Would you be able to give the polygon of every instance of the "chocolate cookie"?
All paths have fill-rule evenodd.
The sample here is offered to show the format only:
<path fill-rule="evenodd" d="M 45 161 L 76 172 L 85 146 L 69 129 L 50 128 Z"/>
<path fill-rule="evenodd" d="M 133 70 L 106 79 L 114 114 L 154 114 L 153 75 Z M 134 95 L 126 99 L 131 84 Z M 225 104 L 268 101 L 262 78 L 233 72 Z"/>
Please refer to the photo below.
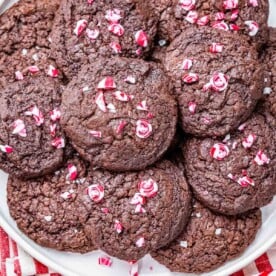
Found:
<path fill-rule="evenodd" d="M 226 31 L 233 32 L 244 35 L 244 37 L 259 47 L 266 43 L 268 36 L 268 29 L 267 25 L 269 9 L 269 5 L 268 0 L 215 0 L 172 0 L 162 1 L 150 0 L 150 2 L 160 14 L 158 29 L 158 35 L 159 39 L 164 40 L 171 41 L 179 35 L 188 27 L 195 24 L 197 27 L 206 26 Z"/>
<path fill-rule="evenodd" d="M 53 79 L 48 77 L 41 76 L 39 77 L 27 77 L 22 81 L 7 85 L 1 92 L 0 97 L 0 168 L 14 176 L 20 178 L 30 178 L 40 176 L 52 172 L 62 165 L 65 142 L 64 136 L 59 124 L 60 115 L 61 89 L 59 83 Z"/>
<path fill-rule="evenodd" d="M 206 206 L 217 212 L 230 215 L 238 214 L 268 204 L 276 193 L 276 142 L 275 137 L 276 123 L 274 118 L 268 113 L 263 114 L 256 112 L 250 119 L 240 126 L 238 130 L 232 134 L 227 135 L 224 140 L 206 139 L 200 140 L 194 138 L 186 142 L 183 148 L 187 179 L 193 190 L 196 197 L 200 201 Z"/>
<path fill-rule="evenodd" d="M 82 224 L 80 223 L 79 214 L 84 214 L 85 212 L 83 205 L 79 204 L 77 191 L 80 185 L 85 181 L 86 173 L 85 164 L 76 157 L 68 161 L 65 167 L 51 175 L 31 180 L 25 181 L 10 177 L 8 181 L 7 191 L 8 203 L 10 209 L 10 213 L 16 222 L 21 231 L 40 245 L 53 248 L 58 250 L 85 253 L 96 249 L 95 245 L 91 242 L 91 238 L 86 236 Z"/>
<path fill-rule="evenodd" d="M 136 0 L 132 1 L 124 0 L 104 0 L 100 1 L 74 0 L 63 0 L 60 7 L 51 36 L 53 40 L 52 49 L 52 54 L 58 64 L 63 70 L 68 78 L 78 74 L 82 65 L 89 63 L 93 64 L 98 55 L 108 57 L 115 55 L 119 55 L 127 57 L 143 57 L 147 56 L 150 50 L 152 41 L 156 32 L 157 17 L 151 11 L 151 7 L 147 1 Z"/>
<path fill-rule="evenodd" d="M 264 79 L 264 91 L 263 89 L 264 98 L 266 109 L 270 112 L 276 117 L 276 28 L 270 28 L 270 36 L 268 44 L 268 46 L 265 50 L 263 57 L 263 61 L 265 70 Z"/>
<path fill-rule="evenodd" d="M 250 115 L 256 104 L 257 100 L 261 97 L 263 69 L 259 62 L 256 51 L 247 43 L 233 34 L 205 27 L 200 29 L 190 28 L 186 30 L 176 39 L 172 42 L 167 51 L 164 64 L 168 73 L 174 80 L 181 117 L 181 126 L 185 132 L 198 136 L 221 136 L 226 134 L 235 128 Z"/>
<path fill-rule="evenodd" d="M 0 16 L 0 89 L 4 87 L 9 83 L 22 80 L 26 75 L 48 75 L 52 77 L 57 77 L 61 75 L 61 73 L 57 71 L 56 66 L 54 61 L 49 59 L 50 43 L 49 34 L 51 30 L 53 21 L 58 5 L 58 1 L 50 0 L 21 0 Z"/>
<path fill-rule="evenodd" d="M 207 272 L 214 269 L 239 255 L 249 246 L 254 239 L 261 225 L 261 214 L 260 210 L 255 210 L 242 216 L 230 217 L 215 214 L 198 202 L 195 202 L 192 215 L 186 229 L 179 235 L 177 239 L 167 246 L 151 253 L 152 257 L 162 264 L 169 268 L 172 272 L 200 273 Z"/>
<path fill-rule="evenodd" d="M 61 122 L 65 131 L 82 157 L 89 161 L 96 166 L 115 171 L 134 170 L 142 169 L 158 160 L 169 147 L 173 139 L 175 133 L 177 117 L 177 109 L 175 100 L 171 94 L 171 86 L 165 74 L 156 64 L 146 62 L 142 60 L 115 57 L 110 59 L 98 58 L 93 64 L 84 66 L 76 78 L 71 81 L 64 91 L 62 98 L 62 115 Z"/>
<path fill-rule="evenodd" d="M 82 193 L 88 193 L 87 198 L 83 202 L 91 216 L 85 223 L 85 228 L 87 235 L 92 237 L 98 247 L 113 256 L 126 260 L 137 260 L 141 258 L 149 252 L 167 244 L 175 238 L 184 228 L 190 215 L 190 193 L 183 174 L 175 165 L 165 160 L 143 171 L 135 172 L 113 173 L 107 171 L 95 170 L 88 177 L 86 182 L 89 186 Z"/>

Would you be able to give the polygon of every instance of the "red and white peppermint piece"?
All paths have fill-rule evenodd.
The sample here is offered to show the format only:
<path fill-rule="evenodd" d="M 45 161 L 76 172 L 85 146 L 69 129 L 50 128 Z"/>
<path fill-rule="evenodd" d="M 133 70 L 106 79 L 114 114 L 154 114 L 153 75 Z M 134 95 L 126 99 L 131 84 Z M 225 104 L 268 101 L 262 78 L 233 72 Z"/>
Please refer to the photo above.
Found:
<path fill-rule="evenodd" d="M 76 192 L 72 189 L 70 189 L 70 190 L 65 192 L 60 195 L 64 200 L 70 199 L 73 198 L 73 194 Z"/>
<path fill-rule="evenodd" d="M 189 102 L 188 105 L 188 109 L 190 113 L 195 114 L 196 106 L 197 106 L 195 102 Z"/>
<path fill-rule="evenodd" d="M 237 183 L 241 185 L 243 187 L 248 187 L 249 185 L 254 186 L 255 184 L 253 180 L 252 178 L 251 180 L 251 178 L 247 176 L 243 176 L 243 177 L 238 178 Z"/>
<path fill-rule="evenodd" d="M 105 207 L 101 208 L 101 210 L 104 214 L 108 214 L 109 213 L 109 209 Z"/>
<path fill-rule="evenodd" d="M 107 110 L 108 108 L 109 112 L 114 113 L 116 113 L 116 109 L 114 105 L 111 103 L 110 102 L 107 106 Z"/>
<path fill-rule="evenodd" d="M 42 113 L 38 108 L 39 107 L 35 106 L 30 109 L 30 110 L 25 112 L 25 115 L 29 116 L 33 116 L 33 117 L 35 120 L 36 125 L 38 126 L 42 125 L 44 121 L 44 117 Z"/>
<path fill-rule="evenodd" d="M 237 25 L 235 24 L 231 24 L 229 25 L 230 29 L 230 30 L 235 31 L 239 31 L 240 29 L 241 28 Z"/>
<path fill-rule="evenodd" d="M 130 96 L 125 93 L 126 92 L 120 91 L 116 91 L 111 94 L 116 98 L 114 99 L 116 99 L 123 102 L 127 102 L 131 99 Z"/>
<path fill-rule="evenodd" d="M 40 71 L 38 67 L 36 66 L 29 66 L 28 69 L 29 72 L 33 74 L 34 74 Z"/>
<path fill-rule="evenodd" d="M 99 131 L 92 130 L 88 132 L 94 137 L 97 138 L 101 138 L 102 136 L 102 132 L 100 131 Z"/>
<path fill-rule="evenodd" d="M 246 127 L 247 125 L 248 124 L 245 123 L 241 124 L 238 128 L 239 131 L 243 131 Z"/>
<path fill-rule="evenodd" d="M 123 227 L 122 223 L 119 222 L 119 220 L 115 220 L 114 225 L 114 227 L 117 233 L 119 234 L 123 231 Z"/>
<path fill-rule="evenodd" d="M 226 176 L 230 179 L 236 181 L 236 177 L 231 173 L 230 173 Z"/>
<path fill-rule="evenodd" d="M 237 0 L 224 0 L 223 4 L 223 8 L 226 10 L 236 9 L 238 7 L 239 1 Z"/>
<path fill-rule="evenodd" d="M 130 75 L 128 76 L 124 79 L 125 82 L 131 84 L 135 84 L 136 82 L 136 78 L 133 76 Z"/>
<path fill-rule="evenodd" d="M 183 70 L 187 70 L 191 69 L 192 65 L 193 65 L 193 61 L 190 59 L 184 59 L 182 64 L 182 68 Z"/>
<path fill-rule="evenodd" d="M 189 84 L 193 83 L 198 82 L 199 78 L 199 76 L 197 74 L 193 73 L 189 73 L 185 74 L 182 78 L 183 82 Z"/>
<path fill-rule="evenodd" d="M 210 155 L 215 159 L 220 161 L 227 157 L 228 156 L 230 152 L 228 146 L 224 144 L 220 143 L 215 143 L 210 150 Z"/>
<path fill-rule="evenodd" d="M 147 100 L 142 100 L 144 101 L 139 102 L 136 107 L 137 110 L 146 111 L 148 111 L 148 107 L 146 101 Z"/>
<path fill-rule="evenodd" d="M 254 160 L 257 164 L 261 166 L 267 164 L 268 164 L 270 163 L 270 159 L 268 157 L 262 150 L 259 150 L 256 155 L 254 159 Z"/>
<path fill-rule="evenodd" d="M 104 187 L 102 185 L 98 184 L 93 184 L 95 185 L 91 185 L 86 189 L 87 193 L 90 198 L 90 199 L 96 203 L 100 202 L 103 199 L 104 195 Z"/>
<path fill-rule="evenodd" d="M 111 23 L 118 23 L 121 18 L 122 18 L 120 14 L 121 13 L 119 9 L 114 9 L 112 10 L 107 10 L 105 16 L 106 19 Z"/>
<path fill-rule="evenodd" d="M 73 32 L 75 35 L 80 36 L 87 27 L 88 23 L 87 20 L 83 19 L 82 19 L 78 21 L 77 20 L 76 26 Z"/>
<path fill-rule="evenodd" d="M 185 18 L 185 20 L 192 24 L 196 23 L 198 19 L 199 18 L 198 13 L 197 11 L 189 11 Z"/>
<path fill-rule="evenodd" d="M 122 122 L 121 120 L 116 130 L 117 135 L 118 134 L 121 134 L 123 131 L 125 127 L 128 123 L 126 121 L 122 120 Z"/>
<path fill-rule="evenodd" d="M 229 79 L 225 74 L 221 73 L 215 73 L 212 77 L 210 81 L 213 90 L 218 92 L 222 92 L 223 91 L 227 88 Z"/>
<path fill-rule="evenodd" d="M 146 32 L 142 31 L 144 30 L 140 30 L 136 32 L 135 35 L 135 40 L 137 44 L 138 45 L 145 48 L 146 47 L 148 46 L 148 38 Z"/>
<path fill-rule="evenodd" d="M 249 36 L 254 36 L 258 33 L 259 29 L 259 24 L 257 22 L 251 20 L 243 22 L 246 24 L 244 25 L 247 25 L 249 29 Z"/>
<path fill-rule="evenodd" d="M 98 258 L 98 264 L 104 266 L 111 267 L 112 263 L 112 259 L 108 256 L 104 255 Z"/>
<path fill-rule="evenodd" d="M 61 113 L 59 109 L 57 108 L 56 108 L 51 111 L 50 112 L 50 117 L 53 122 L 55 122 L 61 118 Z"/>
<path fill-rule="evenodd" d="M 158 185 L 153 179 L 149 178 L 149 179 L 141 181 L 138 184 L 138 188 L 141 195 L 145 197 L 151 198 L 155 196 L 157 194 L 158 190 Z"/>
<path fill-rule="evenodd" d="M 122 52 L 122 48 L 120 44 L 116 42 L 111 42 L 110 45 L 109 45 L 115 54 L 118 54 Z"/>
<path fill-rule="evenodd" d="M 238 142 L 236 141 L 235 140 L 232 144 L 232 149 L 236 149 L 238 145 Z"/>
<path fill-rule="evenodd" d="M 235 11 L 234 9 L 231 13 L 231 15 L 230 20 L 233 21 L 237 20 L 239 14 L 239 10 L 237 8 Z"/>
<path fill-rule="evenodd" d="M 26 137 L 27 136 L 26 132 L 26 128 L 24 122 L 22 121 L 24 120 L 18 119 L 16 120 L 15 120 L 12 126 L 13 126 L 13 129 L 12 134 L 17 134 L 22 137 Z"/>
<path fill-rule="evenodd" d="M 135 51 L 135 52 L 137 56 L 140 56 L 142 53 L 143 52 L 141 47 L 139 48 Z"/>
<path fill-rule="evenodd" d="M 146 200 L 144 196 L 140 193 L 135 193 L 131 200 L 130 199 L 130 204 L 134 205 L 141 204 L 139 205 L 144 205 L 146 202 Z"/>
<path fill-rule="evenodd" d="M 209 22 L 210 20 L 208 15 L 207 15 L 205 16 L 204 16 L 198 19 L 196 23 L 198 24 L 196 25 L 202 26 L 206 26 Z"/>
<path fill-rule="evenodd" d="M 53 144 L 51 145 L 58 149 L 64 148 L 65 146 L 65 141 L 63 137 L 56 137 L 52 142 L 51 144 Z"/>
<path fill-rule="evenodd" d="M 56 136 L 56 132 L 57 124 L 51 124 L 50 127 L 50 133 L 52 137 L 55 137 Z"/>
<path fill-rule="evenodd" d="M 223 50 L 223 44 L 219 43 L 212 43 L 212 45 L 210 47 L 209 51 L 212 53 L 221 53 Z"/>
<path fill-rule="evenodd" d="M 108 77 L 103 78 L 98 84 L 97 88 L 99 89 L 108 90 L 115 89 L 116 87 L 116 85 L 114 79 L 112 77 L 108 76 Z"/>
<path fill-rule="evenodd" d="M 212 85 L 210 82 L 206 84 L 203 86 L 203 91 L 205 92 L 211 90 L 212 86 Z"/>
<path fill-rule="evenodd" d="M 87 0 L 88 5 L 89 4 L 93 4 L 94 0 Z"/>
<path fill-rule="evenodd" d="M 16 70 L 15 75 L 16 80 L 23 80 L 24 78 L 24 77 L 21 71 L 17 71 Z"/>
<path fill-rule="evenodd" d="M 182 8 L 187 11 L 190 11 L 194 9 L 195 7 L 196 0 L 179 0 L 179 3 Z"/>
<path fill-rule="evenodd" d="M 92 41 L 96 40 L 98 37 L 100 33 L 101 32 L 97 29 L 86 29 L 86 34 L 88 38 Z"/>
<path fill-rule="evenodd" d="M 135 208 L 135 211 L 133 212 L 138 213 L 146 213 L 146 211 L 142 206 L 141 204 L 137 204 Z"/>
<path fill-rule="evenodd" d="M 131 267 L 130 266 L 129 275 L 132 276 L 139 276 L 138 272 L 139 270 L 139 266 L 137 261 L 130 261 L 129 263 Z"/>
<path fill-rule="evenodd" d="M 7 145 L 0 145 L 0 150 L 5 153 L 9 154 L 13 152 L 13 148 L 11 146 Z"/>
<path fill-rule="evenodd" d="M 213 28 L 221 30 L 227 31 L 229 30 L 229 26 L 223 21 L 219 21 L 221 22 L 214 22 L 212 25 Z"/>
<path fill-rule="evenodd" d="M 124 29 L 122 25 L 117 23 L 113 23 L 108 26 L 108 31 L 109 31 L 116 35 L 117 36 L 121 37 L 121 35 L 122 37 L 124 33 Z"/>
<path fill-rule="evenodd" d="M 254 134 L 249 134 L 248 136 L 243 139 L 242 143 L 243 147 L 247 149 L 252 147 L 253 144 L 256 139 L 256 135 Z"/>
<path fill-rule="evenodd" d="M 66 177 L 68 179 L 72 181 L 76 180 L 78 174 L 77 172 L 77 168 L 76 166 L 72 164 L 68 164 L 67 169 L 68 169 L 68 173 Z"/>
<path fill-rule="evenodd" d="M 99 109 L 104 112 L 107 112 L 107 109 L 105 100 L 103 92 L 98 92 L 95 99 L 95 102 Z"/>
<path fill-rule="evenodd" d="M 144 237 L 140 237 L 136 242 L 137 243 L 135 243 L 138 248 L 139 246 L 139 248 L 144 246 L 145 242 L 145 241 Z"/>
<path fill-rule="evenodd" d="M 149 137 L 152 133 L 152 126 L 147 120 L 143 119 L 136 121 L 136 135 L 140 138 L 144 139 Z"/>
<path fill-rule="evenodd" d="M 225 13 L 221 12 L 217 12 L 215 15 L 215 19 L 216 21 L 220 21 L 225 19 Z"/>
<path fill-rule="evenodd" d="M 58 69 L 57 69 L 53 66 L 51 65 L 50 64 L 47 72 L 47 75 L 54 78 L 58 77 L 59 72 Z"/>
<path fill-rule="evenodd" d="M 249 0 L 249 5 L 253 7 L 258 7 L 259 5 L 258 0 Z"/>

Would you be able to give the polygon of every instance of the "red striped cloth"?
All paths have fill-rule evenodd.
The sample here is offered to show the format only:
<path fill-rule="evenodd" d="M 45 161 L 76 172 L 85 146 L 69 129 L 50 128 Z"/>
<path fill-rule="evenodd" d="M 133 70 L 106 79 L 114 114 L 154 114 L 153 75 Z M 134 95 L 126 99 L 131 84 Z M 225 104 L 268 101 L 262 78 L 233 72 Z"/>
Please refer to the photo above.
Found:
<path fill-rule="evenodd" d="M 56 273 L 49 268 L 34 259 L 18 246 L 4 231 L 0 226 L 0 260 L 1 258 L 0 275 L 3 276 L 31 276 L 35 275 L 44 276 L 61 276 L 60 274 Z M 229 276 L 276 276 L 276 244 L 268 250 L 268 251 L 258 258 L 252 263 L 243 269 Z"/>

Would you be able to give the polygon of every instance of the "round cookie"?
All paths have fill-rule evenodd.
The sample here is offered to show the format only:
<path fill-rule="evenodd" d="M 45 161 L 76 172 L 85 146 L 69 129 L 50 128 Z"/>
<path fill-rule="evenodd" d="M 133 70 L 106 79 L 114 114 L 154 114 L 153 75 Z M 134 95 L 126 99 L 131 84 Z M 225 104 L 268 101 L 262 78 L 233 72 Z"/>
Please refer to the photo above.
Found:
<path fill-rule="evenodd" d="M 114 55 L 118 55 L 126 57 L 146 57 L 149 53 L 153 39 L 156 33 L 157 17 L 151 11 L 151 7 L 147 1 L 133 0 L 135 1 L 121 0 L 90 1 L 84 0 L 63 0 L 56 18 L 53 30 L 51 37 L 53 41 L 52 46 L 52 55 L 69 79 L 78 74 L 82 65 L 89 63 L 93 64 L 96 58 L 99 56 L 109 57 Z"/>
<path fill-rule="evenodd" d="M 8 181 L 7 192 L 8 203 L 11 216 L 13 217 L 21 231 L 40 245 L 64 251 L 68 251 L 85 253 L 96 249 L 95 245 L 91 242 L 91 238 L 86 236 L 83 226 L 80 222 L 79 215 L 87 213 L 82 204 L 79 204 L 77 191 L 80 185 L 85 181 L 86 173 L 85 164 L 76 157 L 69 161 L 61 170 L 57 171 L 53 174 L 39 178 L 25 181 L 10 177 Z"/>
<path fill-rule="evenodd" d="M 198 202 L 195 202 L 192 215 L 187 227 L 177 238 L 177 239 L 167 246 L 151 253 L 151 256 L 159 262 L 174 272 L 199 273 L 207 272 L 216 268 L 239 255 L 249 246 L 254 239 L 261 225 L 261 210 L 255 210 L 249 213 L 240 216 L 230 217 L 215 214 Z"/>
<path fill-rule="evenodd" d="M 269 9 L 269 5 L 268 0 L 219 0 L 215 1 L 205 0 L 171 0 L 161 1 L 151 0 L 150 2 L 156 9 L 160 15 L 158 27 L 158 39 L 163 40 L 172 41 L 188 27 L 192 25 L 199 27 L 206 26 L 244 35 L 244 38 L 247 39 L 259 47 L 266 43 L 268 36 L 268 29 L 267 25 Z"/>
<path fill-rule="evenodd" d="M 85 223 L 85 228 L 87 236 L 91 236 L 96 245 L 108 254 L 124 260 L 138 260 L 151 251 L 161 247 L 167 244 L 175 238 L 184 228 L 190 215 L 190 193 L 182 171 L 170 162 L 165 160 L 143 171 L 135 172 L 113 173 L 107 171 L 95 170 L 88 176 L 85 185 L 89 185 L 86 190 L 84 188 L 82 194 L 89 194 L 82 200 L 91 216 Z"/>
<path fill-rule="evenodd" d="M 263 62 L 265 70 L 264 77 L 264 88 L 263 92 L 264 96 L 264 104 L 266 109 L 275 117 L 276 117 L 276 28 L 270 28 L 270 35 L 268 43 L 268 47 L 266 48 L 264 53 L 263 56 Z"/>
<path fill-rule="evenodd" d="M 202 137 L 207 137 L 222 136 L 234 129 L 251 114 L 258 100 L 261 96 L 263 73 L 263 69 L 259 62 L 256 51 L 245 41 L 233 34 L 205 27 L 206 28 L 190 28 L 186 30 L 176 39 L 171 44 L 167 50 L 164 65 L 168 73 L 174 81 L 176 90 L 181 117 L 181 125 L 184 131 L 191 134 Z"/>
<path fill-rule="evenodd" d="M 99 58 L 91 65 L 84 66 L 77 77 L 69 83 L 62 95 L 62 115 L 61 122 L 64 130 L 72 141 L 74 146 L 81 156 L 96 166 L 110 170 L 118 171 L 142 169 L 152 164 L 162 156 L 171 144 L 175 133 L 177 117 L 177 109 L 175 100 L 171 93 L 172 89 L 167 77 L 158 65 L 140 60 L 115 57 L 110 59 Z"/>
<path fill-rule="evenodd" d="M 51 30 L 53 21 L 58 5 L 57 1 L 51 0 L 21 0 L 14 5 L 0 16 L 0 88 L 3 88 L 10 83 L 21 80 L 28 75 L 48 75 L 52 77 L 61 76 L 61 73 L 57 71 L 56 66 L 54 61 L 49 59 L 50 45 L 49 34 Z"/>
<path fill-rule="evenodd" d="M 31 178 L 43 175 L 52 172 L 62 165 L 65 142 L 64 135 L 59 125 L 60 111 L 59 109 L 61 100 L 61 88 L 58 82 L 48 77 L 39 76 L 35 77 L 27 77 L 22 81 L 7 85 L 1 92 L 0 97 L 0 168 L 14 176 L 20 178 Z"/>
<path fill-rule="evenodd" d="M 273 198 L 276 193 L 276 147 L 275 134 L 276 126 L 275 119 L 268 113 L 263 114 L 256 112 L 250 119 L 240 126 L 238 130 L 232 134 L 227 135 L 224 140 L 218 140 L 206 138 L 202 140 L 193 138 L 186 142 L 183 148 L 187 180 L 193 190 L 195 197 L 205 205 L 215 211 L 223 214 L 232 215 L 243 213 L 252 209 L 261 207 L 269 203 Z"/>

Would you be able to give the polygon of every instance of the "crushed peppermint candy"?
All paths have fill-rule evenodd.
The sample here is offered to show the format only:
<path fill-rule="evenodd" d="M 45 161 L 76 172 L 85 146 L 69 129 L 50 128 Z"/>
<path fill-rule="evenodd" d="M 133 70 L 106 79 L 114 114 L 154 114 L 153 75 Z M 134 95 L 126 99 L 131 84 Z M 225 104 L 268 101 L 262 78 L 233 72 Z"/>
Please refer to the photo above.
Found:
<path fill-rule="evenodd" d="M 77 180 L 76 179 L 78 175 L 77 168 L 76 166 L 72 164 L 69 164 L 67 165 L 68 173 L 66 176 L 66 179 L 69 179 L 71 181 Z"/>
<path fill-rule="evenodd" d="M 184 248 L 188 248 L 188 242 L 186 241 L 180 241 L 179 245 Z"/>
<path fill-rule="evenodd" d="M 259 28 L 259 24 L 257 22 L 250 20 L 244 22 L 246 26 L 247 25 L 249 29 L 249 36 L 256 36 L 257 32 L 258 34 Z"/>
<path fill-rule="evenodd" d="M 111 267 L 112 263 L 112 260 L 109 256 L 103 255 L 102 256 L 98 258 L 98 264 L 104 266 Z"/>
<path fill-rule="evenodd" d="M 237 183 L 241 185 L 243 187 L 248 187 L 249 185 L 254 186 L 255 186 L 255 184 L 253 180 L 249 177 L 248 176 L 244 176 L 239 178 L 238 177 Z"/>
<path fill-rule="evenodd" d="M 63 137 L 56 137 L 52 142 L 51 144 L 53 144 L 51 145 L 58 149 L 64 148 L 65 146 L 65 141 Z"/>
<path fill-rule="evenodd" d="M 189 102 L 188 105 L 188 109 L 191 114 L 195 114 L 196 109 L 196 105 L 197 106 L 195 102 Z"/>
<path fill-rule="evenodd" d="M 204 26 L 208 24 L 210 20 L 208 15 L 207 15 L 205 16 L 204 16 L 198 19 L 196 23 L 198 24 L 196 25 L 203 26 Z"/>
<path fill-rule="evenodd" d="M 239 131 L 243 131 L 246 127 L 247 125 L 248 124 L 245 123 L 241 124 L 238 128 Z"/>
<path fill-rule="evenodd" d="M 230 29 L 230 30 L 235 31 L 239 31 L 240 29 L 241 28 L 237 25 L 235 24 L 231 24 L 229 25 Z"/>
<path fill-rule="evenodd" d="M 116 91 L 111 94 L 116 98 L 114 99 L 116 99 L 123 102 L 127 102 L 132 99 L 131 98 L 129 95 L 122 91 Z"/>
<path fill-rule="evenodd" d="M 222 231 L 222 229 L 221 228 L 217 228 L 215 231 L 215 235 L 221 235 Z"/>
<path fill-rule="evenodd" d="M 108 214 L 109 213 L 109 209 L 105 207 L 101 208 L 101 210 L 104 214 Z"/>
<path fill-rule="evenodd" d="M 0 145 L 0 150 L 5 153 L 9 154 L 13 152 L 13 148 L 11 146 L 7 145 Z"/>
<path fill-rule="evenodd" d="M 249 5 L 253 7 L 258 7 L 259 5 L 258 0 L 249 0 Z"/>
<path fill-rule="evenodd" d="M 102 92 L 98 92 L 95 99 L 95 102 L 99 109 L 104 112 L 107 112 L 107 108 L 103 92 L 101 91 Z"/>
<path fill-rule="evenodd" d="M 58 121 L 61 117 L 61 113 L 59 109 L 57 108 L 56 108 L 51 111 L 50 112 L 50 119 L 54 122 Z"/>
<path fill-rule="evenodd" d="M 144 47 L 144 48 L 148 46 L 148 39 L 147 34 L 142 30 L 140 30 L 136 32 L 135 35 L 135 40 L 138 46 Z"/>
<path fill-rule="evenodd" d="M 40 71 L 38 67 L 36 66 L 29 66 L 28 69 L 29 72 L 33 74 L 34 74 Z"/>
<path fill-rule="evenodd" d="M 231 21 L 235 21 L 238 17 L 239 13 L 239 10 L 237 9 L 235 10 L 233 10 L 231 14 L 231 19 L 230 17 Z"/>
<path fill-rule="evenodd" d="M 107 10 L 105 16 L 106 19 L 111 23 L 118 23 L 121 18 L 122 18 L 120 14 L 121 14 L 120 10 L 118 9 L 115 9 L 111 10 Z"/>
<path fill-rule="evenodd" d="M 116 113 L 116 109 L 114 105 L 115 104 L 110 103 L 107 105 L 107 110 L 108 108 L 109 112 L 114 113 Z"/>
<path fill-rule="evenodd" d="M 73 194 L 76 192 L 72 189 L 70 189 L 70 190 L 65 192 L 60 195 L 64 200 L 70 199 L 73 198 Z"/>
<path fill-rule="evenodd" d="M 152 126 L 147 120 L 143 119 L 136 121 L 136 133 L 137 137 L 144 139 L 150 137 L 152 133 Z"/>
<path fill-rule="evenodd" d="M 52 221 L 52 216 L 44 216 L 45 221 L 49 222 Z"/>
<path fill-rule="evenodd" d="M 136 107 L 137 110 L 146 111 L 148 111 L 148 107 L 146 101 L 147 100 L 142 100 L 144 101 L 139 102 Z"/>
<path fill-rule="evenodd" d="M 104 187 L 102 185 L 98 184 L 93 184 L 95 185 L 90 185 L 86 190 L 87 193 L 91 200 L 95 202 L 95 203 L 99 203 L 104 197 Z"/>
<path fill-rule="evenodd" d="M 209 51 L 212 53 L 221 53 L 223 50 L 223 44 L 219 43 L 212 43 L 212 45 L 210 47 Z"/>
<path fill-rule="evenodd" d="M 135 211 L 133 212 L 138 213 L 146 213 L 146 211 L 142 206 L 141 204 L 137 204 L 135 208 Z"/>
<path fill-rule="evenodd" d="M 145 197 L 151 198 L 155 196 L 157 194 L 158 190 L 158 185 L 153 179 L 149 178 L 150 179 L 140 181 L 138 184 L 138 189 L 141 195 Z"/>
<path fill-rule="evenodd" d="M 263 90 L 263 94 L 266 95 L 267 95 L 271 94 L 272 90 L 272 88 L 270 87 L 265 87 Z"/>
<path fill-rule="evenodd" d="M 23 120 L 19 119 L 18 119 L 14 121 L 12 125 L 13 129 L 12 134 L 17 134 L 22 137 L 26 137 L 27 136 L 25 124 L 24 124 Z"/>
<path fill-rule="evenodd" d="M 132 276 L 140 276 L 138 275 L 139 267 L 138 262 L 136 261 L 129 261 L 130 266 L 131 266 L 129 271 L 129 275 Z"/>
<path fill-rule="evenodd" d="M 120 44 L 116 42 L 111 42 L 109 45 L 115 54 L 118 54 L 122 52 L 122 48 Z"/>
<path fill-rule="evenodd" d="M 184 59 L 182 65 L 181 69 L 182 68 L 184 70 L 190 70 L 193 64 L 193 61 L 190 59 Z"/>
<path fill-rule="evenodd" d="M 184 10 L 189 11 L 193 10 L 195 7 L 196 0 L 179 0 L 179 4 Z"/>
<path fill-rule="evenodd" d="M 114 225 L 114 227 L 117 233 L 120 234 L 123 230 L 123 226 L 121 222 L 118 221 L 120 220 L 115 220 Z"/>
<path fill-rule="evenodd" d="M 226 10 L 236 9 L 238 7 L 239 1 L 240 0 L 224 0 L 223 3 L 223 8 Z"/>
<path fill-rule="evenodd" d="M 93 137 L 98 138 L 102 138 L 102 132 L 101 131 L 91 130 L 90 129 L 89 134 L 91 134 Z"/>
<path fill-rule="evenodd" d="M 144 196 L 140 193 L 135 193 L 131 200 L 130 199 L 130 204 L 135 205 L 140 204 L 142 205 L 146 203 L 146 200 Z"/>
<path fill-rule="evenodd" d="M 100 33 L 101 32 L 97 29 L 89 29 L 87 27 L 86 31 L 86 34 L 88 38 L 92 41 L 95 41 L 98 37 Z"/>
<path fill-rule="evenodd" d="M 220 143 L 215 143 L 210 150 L 210 155 L 215 159 L 220 161 L 227 157 L 228 156 L 230 152 L 228 146 L 224 144 Z"/>
<path fill-rule="evenodd" d="M 243 147 L 247 149 L 252 147 L 253 144 L 256 139 L 257 138 L 255 134 L 249 134 L 248 136 L 243 139 L 242 143 Z"/>
<path fill-rule="evenodd" d="M 136 82 L 136 78 L 133 76 L 130 75 L 128 76 L 124 79 L 125 82 L 131 84 L 135 84 Z"/>
<path fill-rule="evenodd" d="M 185 18 L 186 21 L 192 24 L 196 23 L 199 17 L 198 14 L 198 12 L 194 11 L 189 11 Z"/>
<path fill-rule="evenodd" d="M 54 78 L 58 77 L 59 73 L 58 69 L 53 66 L 54 65 L 49 65 L 48 72 L 47 70 L 47 75 Z"/>
<path fill-rule="evenodd" d="M 225 13 L 221 12 L 217 12 L 215 15 L 215 19 L 216 21 L 220 21 L 224 19 L 225 19 Z"/>
<path fill-rule="evenodd" d="M 256 155 L 254 159 L 254 160 L 256 163 L 257 164 L 261 166 L 267 164 L 268 164 L 270 163 L 270 159 L 268 157 L 262 150 L 259 150 Z"/>
<path fill-rule="evenodd" d="M 199 81 L 199 76 L 197 74 L 193 73 L 189 73 L 185 74 L 182 78 L 183 82 L 189 84 L 194 83 Z"/>
<path fill-rule="evenodd" d="M 128 123 L 126 121 L 122 120 L 122 122 L 121 120 L 116 130 L 117 135 L 118 134 L 122 133 L 125 127 Z"/>
<path fill-rule="evenodd" d="M 75 35 L 80 36 L 84 31 L 86 29 L 88 24 L 87 20 L 83 19 L 82 19 L 78 21 L 77 20 L 76 26 L 73 32 Z"/>
<path fill-rule="evenodd" d="M 93 4 L 94 0 L 87 0 L 88 5 L 89 4 Z"/>
<path fill-rule="evenodd" d="M 223 21 L 217 21 L 219 22 L 214 22 L 212 25 L 213 28 L 221 30 L 227 31 L 229 30 L 229 26 Z"/>
<path fill-rule="evenodd" d="M 108 26 L 108 31 L 119 37 L 123 36 L 124 34 L 124 29 L 122 25 L 117 23 L 113 23 Z"/>
<path fill-rule="evenodd" d="M 51 124 L 50 127 L 50 133 L 52 137 L 55 137 L 56 136 L 56 132 L 57 124 Z"/>
<path fill-rule="evenodd" d="M 112 77 L 108 76 L 108 77 L 103 78 L 98 84 L 97 88 L 99 89 L 106 90 L 111 90 L 116 88 L 116 85 L 114 79 Z"/>
<path fill-rule="evenodd" d="M 140 237 L 136 242 L 137 243 L 135 243 L 138 248 L 139 246 L 139 248 L 144 246 L 145 242 L 145 238 L 144 237 Z"/>
<path fill-rule="evenodd" d="M 17 71 L 16 70 L 15 75 L 16 80 L 23 80 L 24 78 L 24 77 L 21 71 Z"/>
<path fill-rule="evenodd" d="M 24 114 L 27 116 L 33 116 L 33 117 L 35 120 L 36 125 L 39 126 L 43 124 L 44 122 L 44 117 L 42 113 L 38 108 L 39 107 L 35 106 L 30 109 L 30 110 L 25 112 Z"/>
<path fill-rule="evenodd" d="M 212 77 L 210 81 L 211 87 L 214 91 L 220 92 L 224 91 L 227 87 L 228 85 L 229 77 L 222 73 L 215 73 Z"/>

